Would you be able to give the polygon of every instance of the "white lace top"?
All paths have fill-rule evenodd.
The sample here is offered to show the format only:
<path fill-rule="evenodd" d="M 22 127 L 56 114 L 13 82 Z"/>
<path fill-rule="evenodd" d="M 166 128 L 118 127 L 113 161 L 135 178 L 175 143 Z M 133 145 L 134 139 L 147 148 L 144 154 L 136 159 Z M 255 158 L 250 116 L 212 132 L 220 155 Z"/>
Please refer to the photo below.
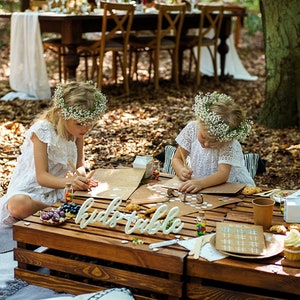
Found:
<path fill-rule="evenodd" d="M 227 182 L 237 183 L 241 183 L 254 186 L 255 184 L 244 163 L 243 152 L 240 143 L 236 140 L 226 144 L 223 148 L 217 149 L 203 148 L 198 139 L 199 123 L 196 121 L 192 121 L 187 124 L 176 138 L 176 142 L 183 148 L 189 152 L 190 161 L 190 165 L 193 170 L 193 175 L 198 178 L 202 178 L 216 172 L 219 164 L 223 163 L 231 165 L 231 171 Z"/>
<path fill-rule="evenodd" d="M 77 160 L 77 149 L 75 141 L 69 141 L 57 135 L 57 134 L 52 124 L 48 121 L 44 120 L 39 120 L 25 133 L 25 140 L 21 148 L 21 154 L 18 158 L 17 163 L 8 188 L 7 194 L 0 199 L 0 223 L 7 215 L 6 203 L 11 196 L 18 194 L 25 194 L 34 199 L 50 205 L 63 199 L 63 189 L 56 189 L 40 186 L 37 181 L 35 171 L 33 148 L 33 144 L 31 138 L 34 132 L 41 141 L 47 144 L 48 162 L 48 171 L 53 175 L 64 178 L 70 169 L 68 165 L 68 159 L 75 163 Z"/>

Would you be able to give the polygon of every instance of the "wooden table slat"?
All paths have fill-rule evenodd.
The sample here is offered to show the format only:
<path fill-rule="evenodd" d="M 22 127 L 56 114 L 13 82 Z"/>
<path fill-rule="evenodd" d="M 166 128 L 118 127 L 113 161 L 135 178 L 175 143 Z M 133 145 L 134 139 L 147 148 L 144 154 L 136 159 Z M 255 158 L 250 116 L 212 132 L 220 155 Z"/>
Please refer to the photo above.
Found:
<path fill-rule="evenodd" d="M 137 270 L 134 271 L 126 270 L 126 264 L 123 269 L 118 269 L 111 264 L 108 266 L 102 265 L 103 261 L 98 261 L 94 260 L 94 262 L 82 261 L 60 257 L 50 253 L 49 254 L 43 253 L 34 253 L 31 251 L 24 249 L 16 249 L 15 254 L 15 259 L 19 262 L 48 269 L 52 271 L 64 273 L 76 276 L 81 276 L 88 279 L 104 281 L 110 283 L 133 288 L 142 289 L 149 291 L 158 292 L 163 294 L 180 296 L 183 283 L 180 284 L 176 281 L 166 278 L 157 277 L 141 273 Z M 146 281 L 148 285 L 144 285 Z"/>

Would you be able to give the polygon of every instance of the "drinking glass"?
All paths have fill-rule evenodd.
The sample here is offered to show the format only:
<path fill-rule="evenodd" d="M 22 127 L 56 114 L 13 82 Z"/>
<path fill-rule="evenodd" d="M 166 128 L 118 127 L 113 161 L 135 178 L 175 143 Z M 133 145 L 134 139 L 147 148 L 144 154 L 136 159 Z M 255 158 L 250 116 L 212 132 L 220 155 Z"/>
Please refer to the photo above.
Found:
<path fill-rule="evenodd" d="M 58 5 L 59 4 L 59 0 L 54 0 L 56 5 L 55 4 L 55 9 L 58 13 L 60 10 L 60 9 Z"/>
<path fill-rule="evenodd" d="M 96 3 L 97 9 L 100 9 L 100 6 L 101 0 L 96 0 Z"/>
<path fill-rule="evenodd" d="M 61 11 L 64 12 L 65 10 L 65 4 L 66 0 L 61 0 Z"/>
<path fill-rule="evenodd" d="M 51 11 L 52 9 L 53 0 L 49 0 L 47 1 L 48 7 L 48 11 Z"/>

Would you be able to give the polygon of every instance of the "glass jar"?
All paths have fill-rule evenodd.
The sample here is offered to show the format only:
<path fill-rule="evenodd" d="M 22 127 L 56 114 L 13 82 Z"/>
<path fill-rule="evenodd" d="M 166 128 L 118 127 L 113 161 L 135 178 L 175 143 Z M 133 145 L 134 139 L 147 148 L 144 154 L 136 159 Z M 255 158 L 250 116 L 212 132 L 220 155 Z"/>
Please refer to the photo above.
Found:
<path fill-rule="evenodd" d="M 198 217 L 197 215 L 196 225 L 197 235 L 200 236 L 204 235 L 206 232 L 206 223 L 205 212 L 201 211 L 200 210 Z"/>
<path fill-rule="evenodd" d="M 68 203 L 74 202 L 73 201 L 73 188 L 71 183 L 66 183 L 64 190 L 64 201 Z"/>

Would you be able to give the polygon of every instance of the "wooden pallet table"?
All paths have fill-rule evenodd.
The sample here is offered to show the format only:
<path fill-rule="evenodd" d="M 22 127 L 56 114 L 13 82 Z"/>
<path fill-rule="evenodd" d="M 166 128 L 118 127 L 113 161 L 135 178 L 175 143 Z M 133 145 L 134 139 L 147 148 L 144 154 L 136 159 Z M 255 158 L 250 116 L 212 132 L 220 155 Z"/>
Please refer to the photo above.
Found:
<path fill-rule="evenodd" d="M 124 234 L 125 221 L 120 221 L 116 227 L 112 228 L 106 227 L 100 223 L 93 223 L 82 229 L 71 220 L 60 226 L 49 226 L 42 223 L 38 216 L 34 215 L 15 224 L 13 230 L 17 246 L 14 251 L 15 259 L 19 264 L 15 269 L 15 277 L 33 284 L 52 289 L 58 292 L 65 292 L 73 294 L 79 294 L 102 290 L 113 287 L 126 287 L 132 290 L 136 299 L 281 299 L 295 299 L 300 297 L 300 262 L 287 261 L 281 252 L 274 256 L 258 259 L 245 259 L 229 256 L 224 259 L 210 262 L 202 258 L 196 259 L 188 255 L 188 250 L 178 245 L 163 247 L 156 251 L 150 249 L 148 244 L 174 238 L 175 234 Z M 253 224 L 253 211 L 250 196 L 237 203 L 233 203 L 210 210 L 206 212 L 207 226 L 207 232 L 214 232 L 217 222 L 231 221 Z M 196 237 L 196 224 L 195 220 L 197 213 L 181 217 L 185 227 L 180 231 L 181 239 Z M 284 224 L 283 219 L 277 203 L 273 215 L 273 224 Z M 94 204 L 94 208 L 100 211 L 105 210 L 110 200 L 97 199 Z M 142 240 L 143 244 L 137 245 L 132 242 L 134 238 Z M 82 203 L 85 199 L 74 199 L 78 203 Z"/>

